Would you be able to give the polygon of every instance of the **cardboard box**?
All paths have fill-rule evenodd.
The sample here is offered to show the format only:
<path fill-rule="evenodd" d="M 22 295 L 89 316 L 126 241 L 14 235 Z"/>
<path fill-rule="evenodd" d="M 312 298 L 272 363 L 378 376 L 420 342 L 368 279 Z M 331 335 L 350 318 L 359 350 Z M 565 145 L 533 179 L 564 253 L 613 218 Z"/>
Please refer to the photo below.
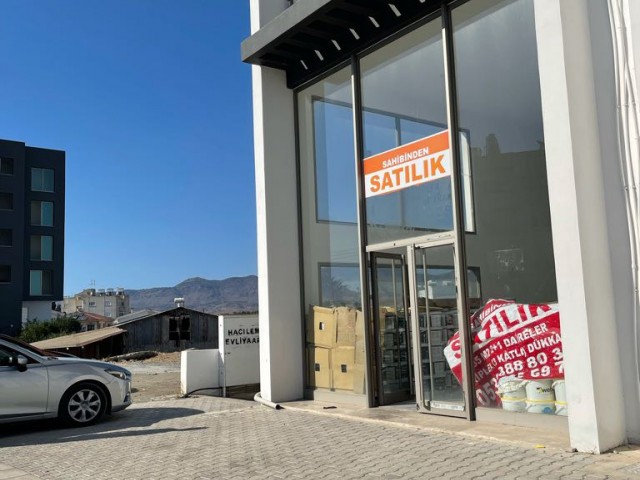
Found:
<path fill-rule="evenodd" d="M 356 394 L 361 394 L 361 395 L 366 393 L 365 374 L 365 369 L 364 365 L 359 365 L 355 364 L 353 368 L 353 392 Z"/>
<path fill-rule="evenodd" d="M 333 389 L 353 390 L 354 378 L 355 356 L 355 347 L 335 347 L 331 353 L 332 373 Z"/>
<path fill-rule="evenodd" d="M 351 347 L 355 346 L 356 340 L 356 318 L 357 314 L 355 309 L 346 307 L 337 307 L 334 311 L 336 318 L 336 345 L 341 346 L 347 346 Z"/>
<path fill-rule="evenodd" d="M 334 309 L 330 308 L 315 306 L 310 307 L 309 319 L 307 325 L 307 342 L 314 345 L 332 349 L 336 343 L 336 324 L 335 320 Z"/>
<path fill-rule="evenodd" d="M 309 359 L 308 364 L 308 376 L 309 386 L 319 388 L 327 388 L 329 389 L 333 387 L 331 364 L 331 350 L 326 348 L 309 345 L 307 346 Z"/>

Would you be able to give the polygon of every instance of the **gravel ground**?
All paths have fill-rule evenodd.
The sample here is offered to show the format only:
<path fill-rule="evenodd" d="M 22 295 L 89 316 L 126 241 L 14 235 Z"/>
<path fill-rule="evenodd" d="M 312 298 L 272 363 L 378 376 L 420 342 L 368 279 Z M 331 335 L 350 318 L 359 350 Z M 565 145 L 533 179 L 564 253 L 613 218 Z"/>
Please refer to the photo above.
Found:
<path fill-rule="evenodd" d="M 133 375 L 132 386 L 133 399 L 134 403 L 140 403 L 152 401 L 166 400 L 178 397 L 180 394 L 180 352 L 172 353 L 160 353 L 155 357 L 141 361 L 133 361 L 113 362 L 131 371 Z"/>

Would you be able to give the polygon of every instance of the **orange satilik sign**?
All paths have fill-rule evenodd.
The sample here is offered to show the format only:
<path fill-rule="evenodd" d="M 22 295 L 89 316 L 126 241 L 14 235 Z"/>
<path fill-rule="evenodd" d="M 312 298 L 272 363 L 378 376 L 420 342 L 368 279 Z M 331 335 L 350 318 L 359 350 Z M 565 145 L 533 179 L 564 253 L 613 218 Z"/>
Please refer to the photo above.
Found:
<path fill-rule="evenodd" d="M 448 130 L 438 133 L 379 154 L 364 159 L 365 197 L 371 197 L 385 194 L 446 177 L 451 175 L 451 167 Z"/>

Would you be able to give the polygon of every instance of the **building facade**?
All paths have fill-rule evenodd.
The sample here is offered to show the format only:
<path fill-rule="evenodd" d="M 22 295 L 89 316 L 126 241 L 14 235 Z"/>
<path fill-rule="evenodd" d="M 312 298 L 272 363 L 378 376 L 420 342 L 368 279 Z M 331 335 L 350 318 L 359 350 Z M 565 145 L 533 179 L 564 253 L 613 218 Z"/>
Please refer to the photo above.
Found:
<path fill-rule="evenodd" d="M 99 289 L 89 288 L 71 297 L 65 297 L 64 300 L 62 311 L 68 314 L 76 312 L 83 312 L 96 314 L 114 319 L 120 316 L 130 313 L 130 298 L 123 288 L 115 288 Z"/>
<path fill-rule="evenodd" d="M 308 398 L 356 402 L 372 407 L 414 401 L 419 413 L 454 416 L 469 420 L 541 426 L 567 431 L 573 448 L 597 453 L 640 438 L 640 351 L 638 339 L 638 176 L 640 172 L 638 85 L 640 50 L 640 5 L 628 0 L 408 0 L 367 2 L 358 0 L 251 0 L 251 36 L 242 45 L 243 60 L 252 63 L 257 207 L 262 397 L 275 402 Z"/>
<path fill-rule="evenodd" d="M 65 152 L 61 151 L 30 147 L 21 142 L 0 140 L 0 333 L 16 334 L 26 320 L 47 320 L 51 318 L 52 303 L 61 299 L 63 295 L 64 261 L 65 177 Z"/>

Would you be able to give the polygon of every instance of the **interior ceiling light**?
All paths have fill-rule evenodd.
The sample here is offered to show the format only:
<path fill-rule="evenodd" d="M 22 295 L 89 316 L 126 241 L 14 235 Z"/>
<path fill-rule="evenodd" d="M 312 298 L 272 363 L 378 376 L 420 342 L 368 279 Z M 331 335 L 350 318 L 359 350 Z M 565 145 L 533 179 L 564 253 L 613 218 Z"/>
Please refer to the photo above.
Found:
<path fill-rule="evenodd" d="M 393 12 L 397 17 L 400 17 L 401 15 L 400 11 L 398 9 L 394 4 L 390 3 L 388 3 L 389 6 Z"/>
<path fill-rule="evenodd" d="M 305 70 L 308 70 L 308 67 L 304 61 L 305 60 L 300 60 L 300 61 L 302 65 Z"/>
<path fill-rule="evenodd" d="M 350 31 L 356 40 L 359 40 L 360 38 L 357 32 L 352 28 L 350 28 Z"/>
<path fill-rule="evenodd" d="M 317 50 L 314 50 L 319 59 L 322 61 L 324 60 L 324 58 L 319 50 L 315 49 Z"/>
<path fill-rule="evenodd" d="M 420 3 L 425 3 L 426 0 L 419 0 Z"/>
<path fill-rule="evenodd" d="M 338 42 L 334 39 L 331 40 L 335 47 L 338 51 L 341 51 L 341 48 Z"/>
<path fill-rule="evenodd" d="M 372 24 L 377 28 L 381 27 L 374 17 L 370 16 L 369 17 L 369 18 Z"/>

